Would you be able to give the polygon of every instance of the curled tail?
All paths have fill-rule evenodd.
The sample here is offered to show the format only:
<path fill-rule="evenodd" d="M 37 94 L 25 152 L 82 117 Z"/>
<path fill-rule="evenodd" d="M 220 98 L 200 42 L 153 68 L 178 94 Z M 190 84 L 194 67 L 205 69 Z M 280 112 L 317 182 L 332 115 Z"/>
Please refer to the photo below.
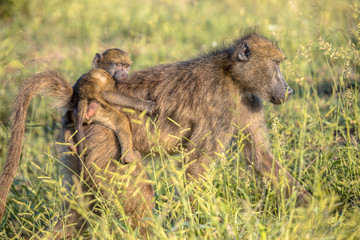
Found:
<path fill-rule="evenodd" d="M 25 129 L 25 123 L 28 106 L 33 96 L 40 94 L 45 94 L 54 98 L 56 103 L 53 107 L 60 108 L 68 107 L 71 101 L 73 90 L 71 86 L 59 73 L 54 70 L 46 70 L 32 75 L 21 84 L 19 91 L 14 104 L 14 108 L 11 117 L 12 127 L 10 140 L 8 144 L 8 149 L 6 161 L 0 179 L 0 221 L 4 214 L 7 197 L 9 191 L 14 179 L 18 167 L 21 154 L 22 145 Z"/>

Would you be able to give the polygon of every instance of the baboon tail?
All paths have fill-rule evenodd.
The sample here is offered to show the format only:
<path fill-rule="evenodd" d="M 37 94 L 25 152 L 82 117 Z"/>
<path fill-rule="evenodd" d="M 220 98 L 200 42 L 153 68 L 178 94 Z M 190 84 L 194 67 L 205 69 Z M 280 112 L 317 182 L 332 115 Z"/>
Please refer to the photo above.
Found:
<path fill-rule="evenodd" d="M 11 117 L 12 127 L 10 140 L 8 146 L 7 156 L 0 180 L 0 221 L 4 214 L 7 197 L 9 191 L 14 179 L 19 164 L 21 153 L 23 138 L 25 131 L 25 123 L 28 106 L 33 96 L 40 94 L 46 94 L 55 98 L 57 103 L 54 107 L 59 108 L 66 108 L 70 103 L 73 91 L 71 85 L 58 73 L 54 70 L 46 70 L 32 75 L 21 84 L 19 91 L 14 104 L 14 108 Z"/>

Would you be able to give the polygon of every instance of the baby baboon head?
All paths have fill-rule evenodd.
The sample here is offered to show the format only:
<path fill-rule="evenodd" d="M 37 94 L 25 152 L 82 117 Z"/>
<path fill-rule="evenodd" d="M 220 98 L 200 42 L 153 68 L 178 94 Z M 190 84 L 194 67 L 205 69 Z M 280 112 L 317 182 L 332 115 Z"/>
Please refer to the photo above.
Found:
<path fill-rule="evenodd" d="M 234 80 L 239 83 L 241 89 L 247 92 L 253 93 L 274 104 L 280 104 L 286 101 L 293 92 L 286 82 L 280 70 L 279 64 L 285 60 L 285 56 L 281 50 L 272 42 L 265 38 L 256 34 L 251 34 L 239 40 L 235 44 L 235 50 L 232 58 L 233 64 L 231 69 L 231 73 Z"/>
<path fill-rule="evenodd" d="M 122 82 L 127 81 L 128 77 L 128 76 L 132 62 L 128 54 L 124 51 L 120 49 L 116 48 L 106 50 L 104 53 L 101 54 L 97 53 L 94 58 L 93 61 L 92 66 L 93 64 L 93 69 L 97 69 L 98 68 L 106 70 L 117 82 Z"/>

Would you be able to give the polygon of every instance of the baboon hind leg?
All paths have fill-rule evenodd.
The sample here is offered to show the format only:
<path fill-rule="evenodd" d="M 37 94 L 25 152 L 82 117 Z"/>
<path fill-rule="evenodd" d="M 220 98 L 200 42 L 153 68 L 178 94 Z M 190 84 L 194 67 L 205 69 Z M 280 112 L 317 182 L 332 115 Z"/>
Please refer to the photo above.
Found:
<path fill-rule="evenodd" d="M 81 176 L 82 163 L 77 156 L 73 154 L 69 154 L 65 153 L 61 159 L 62 166 L 61 173 L 63 174 L 63 178 L 62 182 L 66 190 L 63 194 L 62 213 L 57 219 L 57 222 L 52 231 L 52 234 L 49 239 L 73 239 L 77 237 L 82 233 L 86 226 L 85 218 L 70 206 L 70 202 L 68 200 L 73 197 L 78 198 L 80 193 L 82 193 L 81 186 L 80 182 Z M 63 131 L 65 135 L 71 133 L 71 130 L 63 126 Z"/>
<path fill-rule="evenodd" d="M 119 144 L 113 131 L 108 128 L 98 124 L 92 124 L 84 128 L 86 137 L 85 142 L 88 147 L 85 158 L 85 166 L 88 171 L 84 171 L 85 179 L 93 179 L 95 184 L 91 181 L 86 181 L 94 188 L 100 187 L 100 191 L 102 195 L 110 205 L 115 206 L 115 211 L 117 211 L 116 207 L 119 203 L 122 205 L 126 215 L 129 216 L 130 226 L 134 228 L 138 228 L 144 239 L 150 232 L 150 225 L 153 206 L 153 188 L 139 159 L 131 164 L 123 165 L 118 163 L 110 159 L 118 159 L 121 153 Z M 115 200 L 114 204 L 110 203 Z M 94 192 L 98 192 L 97 188 Z M 100 168 L 101 173 L 98 172 Z"/>
<path fill-rule="evenodd" d="M 126 196 L 123 202 L 124 209 L 126 214 L 130 216 L 131 224 L 132 228 L 138 228 L 140 233 L 144 239 L 148 239 L 149 236 L 151 236 L 150 227 L 150 218 L 148 218 L 152 216 L 152 211 L 154 208 L 153 198 L 154 194 L 152 186 L 149 182 L 148 178 L 144 170 L 140 161 L 138 161 L 131 164 L 136 164 L 136 169 L 132 172 L 131 183 L 124 191 Z"/>
<path fill-rule="evenodd" d="M 141 156 L 139 152 L 133 149 L 133 140 L 130 123 L 128 118 L 121 112 L 111 107 L 105 106 L 106 107 L 101 107 L 97 109 L 95 114 L 91 122 L 96 122 L 109 128 L 113 130 L 116 134 L 116 136 L 120 144 L 121 148 L 121 155 L 120 162 L 124 164 L 128 164 L 138 160 L 140 160 Z"/>
<path fill-rule="evenodd" d="M 76 135 L 76 141 L 78 145 L 77 147 L 78 153 L 79 155 L 83 154 L 84 148 L 84 144 L 83 142 L 85 135 L 84 136 L 83 124 L 85 120 L 85 117 L 87 113 L 88 103 L 87 99 L 82 99 L 78 102 L 77 109 L 77 113 L 75 123 L 75 127 L 78 131 Z"/>
<path fill-rule="evenodd" d="M 141 161 L 137 161 L 130 164 L 120 166 L 111 162 L 101 166 L 102 171 L 106 169 L 102 174 L 103 178 L 99 178 L 93 176 L 96 186 L 100 186 L 99 190 L 100 190 L 102 197 L 108 201 L 109 205 L 117 206 L 120 202 L 124 210 L 125 215 L 128 216 L 127 223 L 130 228 L 137 229 L 143 238 L 143 239 L 147 239 L 151 234 L 150 228 L 151 224 L 152 211 L 154 207 L 153 198 L 154 194 L 152 186 L 142 166 Z M 116 212 L 119 210 L 115 207 L 116 214 L 121 214 Z M 90 172 L 94 171 L 90 167 Z"/>
<path fill-rule="evenodd" d="M 185 169 L 186 177 L 186 182 L 191 183 L 200 184 L 201 188 L 201 178 L 205 177 L 208 173 L 208 168 L 210 162 L 217 158 L 215 151 L 218 150 L 218 144 L 217 140 L 219 136 L 215 135 L 214 131 L 210 133 L 203 132 L 203 129 L 210 129 L 210 126 L 207 126 L 205 123 L 194 129 L 194 136 L 190 137 L 189 142 L 186 149 L 189 152 L 191 152 L 186 160 L 186 171 Z M 190 194 L 189 198 L 193 212 L 195 212 L 196 202 L 193 194 Z M 221 138 L 219 141 L 227 141 Z"/>

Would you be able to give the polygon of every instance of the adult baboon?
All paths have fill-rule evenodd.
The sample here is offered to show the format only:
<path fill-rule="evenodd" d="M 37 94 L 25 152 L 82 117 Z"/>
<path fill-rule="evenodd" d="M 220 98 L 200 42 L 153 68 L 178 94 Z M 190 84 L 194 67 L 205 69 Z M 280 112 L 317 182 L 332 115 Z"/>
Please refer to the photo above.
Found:
<path fill-rule="evenodd" d="M 222 146 L 229 146 L 232 135 L 241 129 L 248 137 L 244 147 L 246 159 L 254 165 L 255 170 L 271 180 L 275 185 L 277 176 L 283 168 L 279 162 L 272 157 L 268 142 L 261 98 L 276 104 L 286 101 L 287 97 L 291 95 L 292 91 L 285 81 L 279 69 L 279 63 L 285 59 L 284 55 L 274 43 L 257 34 L 249 34 L 237 40 L 231 45 L 191 60 L 157 66 L 133 73 L 130 77 L 129 83 L 117 85 L 118 92 L 127 94 L 141 99 L 154 101 L 155 105 L 154 113 L 150 117 L 156 122 L 156 126 L 160 131 L 159 140 L 168 150 L 180 143 L 189 153 L 186 162 L 186 176 L 189 181 L 199 179 L 205 172 L 205 168 L 210 161 L 216 159 L 216 152 L 223 152 Z M 109 159 L 117 159 L 120 155 L 121 151 L 113 131 L 98 124 L 92 124 L 84 127 L 85 138 L 84 143 L 88 148 L 84 157 L 84 164 L 87 169 L 84 173 L 84 179 L 93 179 L 98 184 L 105 180 L 96 177 L 95 172 L 106 167 L 106 172 L 114 172 L 120 175 L 124 172 L 123 168 Z M 146 224 L 140 219 L 146 215 L 150 215 L 153 204 L 151 201 L 153 190 L 142 170 L 141 163 L 124 166 L 128 168 L 135 167 L 133 176 L 144 181 L 134 181 L 121 190 L 119 198 L 123 199 L 123 205 L 126 213 L 130 215 L 134 226 L 140 226 L 142 234 L 146 233 Z M 149 153 L 151 145 L 148 140 L 145 126 L 131 122 L 134 148 L 143 154 Z M 74 156 L 69 155 L 64 162 L 71 168 L 78 169 L 72 165 L 75 161 Z M 283 170 L 286 174 L 289 185 L 293 186 L 298 184 L 287 171 Z M 78 223 L 76 212 L 70 217 L 74 223 Z M 89 180 L 88 184 L 96 190 L 98 185 Z M 70 180 L 73 173 L 69 171 L 66 178 Z M 155 127 L 149 126 L 150 134 L 154 132 Z M 306 194 L 300 193 L 297 198 L 302 199 Z M 137 117 L 132 114 L 126 113 L 129 118 Z M 183 135 L 181 129 L 189 129 Z M 290 193 L 292 188 L 288 188 L 286 193 Z"/>
<path fill-rule="evenodd" d="M 248 136 L 245 142 L 244 151 L 247 161 L 252 164 L 257 172 L 262 174 L 275 184 L 280 171 L 284 171 L 290 187 L 285 192 L 290 195 L 292 186 L 299 185 L 296 181 L 281 165 L 278 161 L 274 159 L 269 147 L 262 103 L 261 98 L 276 104 L 284 103 L 293 92 L 285 81 L 280 71 L 279 64 L 286 58 L 280 49 L 272 42 L 257 34 L 249 34 L 235 41 L 229 46 L 191 60 L 156 66 L 133 73 L 130 77 L 130 84 L 118 84 L 118 91 L 142 99 L 147 99 L 155 102 L 154 114 L 150 117 L 155 121 L 160 133 L 158 141 L 170 150 L 180 143 L 189 153 L 186 162 L 186 176 L 189 182 L 200 178 L 209 162 L 217 158 L 215 153 L 224 151 L 221 146 L 229 146 L 232 135 L 241 129 L 243 134 Z M 85 165 L 88 170 L 85 174 L 88 178 L 95 173 L 94 163 L 102 169 L 109 165 L 109 158 L 116 158 L 120 150 L 114 145 L 105 145 L 103 141 L 109 143 L 115 141 L 113 133 L 99 125 L 91 125 L 86 127 L 86 136 L 85 143 L 88 147 L 85 158 Z M 132 196 L 123 203 L 125 211 L 141 224 L 140 218 L 151 213 L 152 203 L 148 201 L 152 195 L 152 187 L 144 183 L 138 186 L 141 190 L 137 196 Z M 131 124 L 134 148 L 144 155 L 149 153 L 151 145 L 148 140 L 145 125 Z M 302 201 L 309 193 L 303 192 L 298 194 L 298 200 Z M 118 171 L 116 165 L 111 165 L 105 169 L 114 172 Z M 154 126 L 149 126 L 150 134 L 155 131 Z M 137 117 L 127 113 L 130 119 Z M 182 129 L 190 129 L 183 134 Z M 133 203 L 138 206 L 138 212 Z M 102 140 L 100 145 L 98 139 Z M 102 155 L 106 151 L 106 156 Z"/>

